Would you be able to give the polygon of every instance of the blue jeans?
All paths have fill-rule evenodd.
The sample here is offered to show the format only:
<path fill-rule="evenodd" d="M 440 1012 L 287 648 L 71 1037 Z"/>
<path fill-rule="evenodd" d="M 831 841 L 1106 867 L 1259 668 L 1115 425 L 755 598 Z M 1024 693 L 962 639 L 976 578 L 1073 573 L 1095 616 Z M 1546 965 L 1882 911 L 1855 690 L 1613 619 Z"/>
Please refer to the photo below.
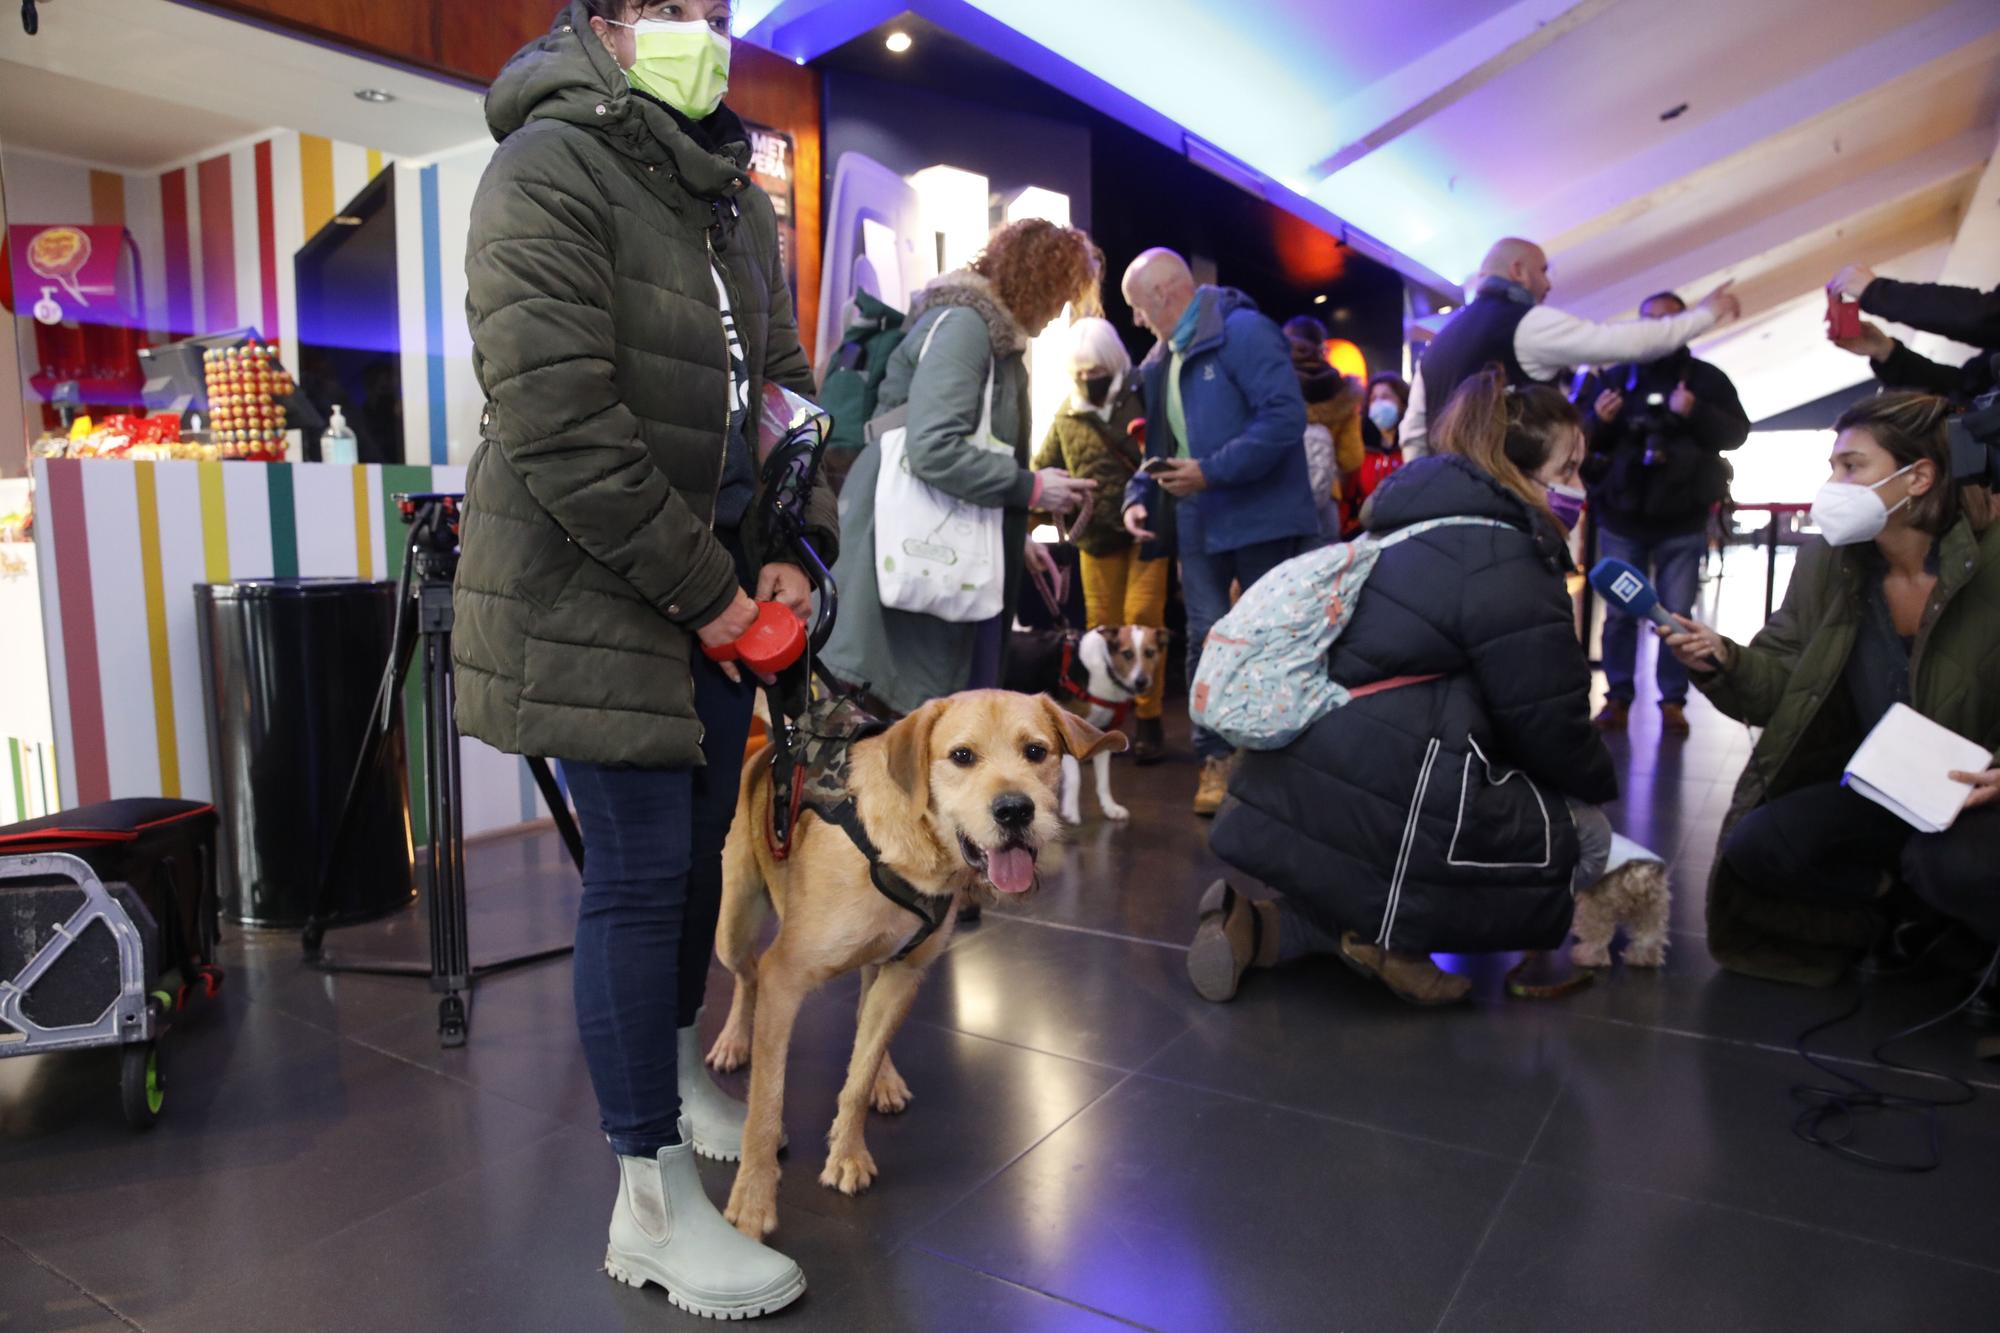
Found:
<path fill-rule="evenodd" d="M 619 1155 L 648 1157 L 679 1141 L 676 1030 L 694 1024 L 703 999 L 720 908 L 722 884 L 721 852 L 733 817 L 752 712 L 754 686 L 730 683 L 698 650 L 693 671 L 706 766 L 699 769 L 643 769 L 564 761 L 562 766 L 587 853 L 574 959 L 574 998 L 579 1030 L 605 1133 Z"/>
<path fill-rule="evenodd" d="M 1629 539 L 1607 530 L 1600 530 L 1599 547 L 1601 556 L 1623 560 L 1652 575 L 1663 608 L 1684 615 L 1691 614 L 1699 584 L 1700 563 L 1709 543 L 1706 530 L 1650 542 Z M 1640 621 L 1609 606 L 1602 638 L 1602 654 L 1610 698 L 1629 703 L 1634 699 Z M 1656 679 L 1662 704 L 1685 704 L 1689 689 L 1687 670 L 1674 655 L 1657 645 Z"/>
<path fill-rule="evenodd" d="M 1270 570 L 1306 549 L 1307 542 L 1300 538 L 1286 538 L 1214 554 L 1188 550 L 1187 533 L 1184 529 L 1181 562 L 1182 587 L 1187 616 L 1187 672 L 1191 688 L 1197 674 L 1203 645 L 1212 626 L 1230 609 L 1230 588 L 1233 581 L 1246 590 Z M 1192 736 L 1196 753 L 1204 759 L 1228 757 L 1234 749 L 1226 739 L 1197 725 Z"/>

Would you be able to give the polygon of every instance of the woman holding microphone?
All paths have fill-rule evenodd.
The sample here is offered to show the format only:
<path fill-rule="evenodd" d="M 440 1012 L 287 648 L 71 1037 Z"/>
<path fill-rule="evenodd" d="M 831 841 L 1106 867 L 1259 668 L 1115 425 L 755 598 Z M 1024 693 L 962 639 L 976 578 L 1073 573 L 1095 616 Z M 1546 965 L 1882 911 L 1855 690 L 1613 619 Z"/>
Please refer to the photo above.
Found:
<path fill-rule="evenodd" d="M 1946 435 L 1949 404 L 1931 395 L 1894 391 L 1858 403 L 1837 420 L 1831 476 L 1812 505 L 1821 540 L 1803 548 L 1783 605 L 1750 644 L 1739 645 L 1682 616 L 1679 629 L 1658 631 L 1705 695 L 1726 715 L 1763 730 L 1738 788 L 1720 845 L 1707 908 L 1709 949 L 1723 966 L 1762 978 L 1831 985 L 1891 918 L 1890 887 L 1898 882 L 1991 942 L 2000 942 L 2000 896 L 1993 889 L 1992 867 L 2000 858 L 2000 766 L 1951 775 L 1973 787 L 1967 809 L 1944 833 L 1924 834 L 1841 784 L 1848 759 L 1891 706 L 1900 702 L 1991 751 L 2000 746 L 2000 531 L 1990 525 L 1989 496 L 1954 479 Z"/>

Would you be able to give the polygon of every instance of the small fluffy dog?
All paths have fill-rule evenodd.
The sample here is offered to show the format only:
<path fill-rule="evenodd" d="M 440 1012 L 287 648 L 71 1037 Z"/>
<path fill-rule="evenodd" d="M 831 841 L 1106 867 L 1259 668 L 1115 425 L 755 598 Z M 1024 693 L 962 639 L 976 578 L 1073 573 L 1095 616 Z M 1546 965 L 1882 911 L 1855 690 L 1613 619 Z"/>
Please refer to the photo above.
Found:
<path fill-rule="evenodd" d="M 1068 652 L 1046 647 L 1035 659 L 1009 664 L 1009 684 L 1026 692 L 1046 692 L 1061 706 L 1101 731 L 1122 730 L 1137 698 L 1145 693 L 1163 670 L 1167 631 L 1131 625 L 1098 627 L 1086 632 Z M 1069 825 L 1081 824 L 1081 763 L 1072 755 L 1064 760 L 1060 818 Z M 1104 817 L 1121 822 L 1130 818 L 1129 810 L 1115 801 L 1110 788 L 1110 750 L 1102 750 L 1094 758 L 1096 792 Z"/>
<path fill-rule="evenodd" d="M 1629 967 L 1657 968 L 1664 965 L 1669 921 L 1670 891 L 1667 867 L 1657 855 L 1627 837 L 1613 833 L 1611 856 L 1604 876 L 1577 896 L 1572 928 L 1576 941 L 1571 950 L 1572 961 L 1581 968 L 1608 968 L 1611 964 L 1611 943 L 1616 930 L 1623 924 L 1628 936 L 1622 958 Z"/>
<path fill-rule="evenodd" d="M 775 1229 L 785 1062 L 798 1010 L 809 992 L 838 974 L 863 970 L 856 1043 L 831 1129 L 821 1184 L 850 1195 L 866 1190 L 878 1173 L 862 1134 L 868 1109 L 892 1114 L 906 1109 L 911 1093 L 888 1057 L 888 1044 L 910 1009 L 922 977 L 949 942 L 962 893 L 1018 898 L 1036 887 L 1039 852 L 1057 835 L 1060 775 L 1065 765 L 1126 748 L 1122 733 L 1106 733 L 1043 697 L 996 690 L 965 693 L 929 703 L 884 732 L 851 745 L 845 786 L 873 858 L 847 830 L 808 812 L 795 829 L 787 859 L 778 860 L 767 837 L 774 782 L 761 748 L 748 758 L 735 819 L 724 853 L 724 886 L 716 953 L 737 979 L 727 1024 L 708 1055 L 709 1065 L 727 1071 L 754 1057 L 742 1159 L 725 1215 L 741 1232 L 759 1241 Z M 884 872 L 921 898 L 938 926 L 911 949 L 927 922 L 878 887 Z M 776 938 L 760 956 L 752 950 L 769 908 L 781 922 Z"/>

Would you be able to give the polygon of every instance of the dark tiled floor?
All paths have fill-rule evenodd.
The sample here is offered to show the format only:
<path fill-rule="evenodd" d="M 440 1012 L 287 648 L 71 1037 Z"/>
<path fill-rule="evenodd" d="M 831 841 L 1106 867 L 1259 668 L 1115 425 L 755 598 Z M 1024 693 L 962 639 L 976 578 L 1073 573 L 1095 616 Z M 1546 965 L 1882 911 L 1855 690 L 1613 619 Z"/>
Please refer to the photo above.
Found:
<path fill-rule="evenodd" d="M 1949 1027 L 1910 1043 L 1909 1057 L 1980 1081 L 1981 1100 L 1944 1114 L 1945 1170 L 1919 1178 L 1870 1173 L 1792 1138 L 1793 1036 L 1852 996 L 1792 990 L 1720 974 L 1703 949 L 1701 887 L 1747 734 L 1700 707 L 1691 741 L 1661 745 L 1648 709 L 1616 748 L 1628 777 L 1619 822 L 1675 861 L 1677 934 L 1666 970 L 1616 973 L 1559 1003 L 1505 1000 L 1499 960 L 1468 960 L 1479 1002 L 1452 1013 L 1412 1012 L 1330 964 L 1255 975 L 1233 1005 L 1205 1006 L 1185 986 L 1182 957 L 1196 898 L 1217 869 L 1186 809 L 1192 764 L 1116 771 L 1134 826 L 1086 825 L 1025 918 L 994 917 L 955 940 L 894 1049 L 916 1095 L 911 1111 L 868 1128 L 883 1179 L 856 1201 L 820 1189 L 814 1178 L 853 1028 L 854 981 L 835 982 L 803 1014 L 790 1073 L 780 1243 L 806 1266 L 811 1291 L 779 1324 L 832 1330 L 1168 1330 L 1989 1329 L 1999 1310 L 2000 1071 L 1973 1062 L 1967 1034 Z M 114 1065 L 98 1056 L 0 1061 L 0 1329 L 647 1329 L 697 1326 L 654 1292 L 632 1292 L 596 1272 L 614 1179 L 574 1038 L 566 959 L 493 978 L 479 988 L 468 1048 L 437 1048 L 433 999 L 420 984 L 306 972 L 292 937 L 234 937 L 224 1001 L 173 1037 L 169 1112 L 154 1133 L 134 1138 L 117 1119 Z M 475 848 L 481 948 L 545 942 L 573 910 L 574 885 L 551 836 Z M 1955 999 L 1954 982 L 1879 987 L 1863 1020 L 1827 1039 L 1828 1050 L 1860 1062 L 1871 1042 Z M 408 918 L 346 947 L 408 948 L 416 924 Z M 727 1193 L 729 1169 L 703 1166 L 713 1196 Z M 720 975 L 711 985 L 710 1031 L 728 994 Z"/>

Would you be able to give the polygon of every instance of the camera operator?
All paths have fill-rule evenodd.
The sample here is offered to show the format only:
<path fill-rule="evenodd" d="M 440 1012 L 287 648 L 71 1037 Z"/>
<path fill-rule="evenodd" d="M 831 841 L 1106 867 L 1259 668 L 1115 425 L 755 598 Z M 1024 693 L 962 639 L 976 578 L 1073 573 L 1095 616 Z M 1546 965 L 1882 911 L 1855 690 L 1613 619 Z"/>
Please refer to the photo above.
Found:
<path fill-rule="evenodd" d="M 1868 357 L 1877 379 L 1887 388 L 1916 389 L 1946 397 L 1960 405 L 1997 387 L 1988 354 L 2000 349 L 2000 287 L 1984 293 L 1971 288 L 1900 281 L 1876 276 L 1866 265 L 1849 265 L 1828 284 L 1829 291 L 1858 302 L 1862 312 L 1979 348 L 1979 354 L 1957 368 L 1919 355 L 1874 324 L 1862 321 L 1858 337 L 1834 340 L 1843 350 Z"/>
<path fill-rule="evenodd" d="M 1576 398 L 1584 416 L 1590 455 L 1585 471 L 1602 555 L 1623 560 L 1652 575 L 1666 609 L 1684 615 L 1693 607 L 1712 509 L 1727 496 L 1729 469 L 1721 454 L 1743 445 L 1751 427 L 1733 384 L 1719 368 L 1699 360 L 1683 347 L 1658 360 L 1617 366 L 1586 377 Z M 1638 622 L 1622 610 L 1611 608 L 1602 639 L 1609 698 L 1595 721 L 1600 730 L 1623 731 L 1635 693 Z M 1656 668 L 1665 734 L 1686 735 L 1687 672 L 1670 652 L 1661 651 Z M 1667 319 L 1684 312 L 1685 304 L 1675 293 L 1650 296 L 1640 307 L 1643 319 Z"/>

